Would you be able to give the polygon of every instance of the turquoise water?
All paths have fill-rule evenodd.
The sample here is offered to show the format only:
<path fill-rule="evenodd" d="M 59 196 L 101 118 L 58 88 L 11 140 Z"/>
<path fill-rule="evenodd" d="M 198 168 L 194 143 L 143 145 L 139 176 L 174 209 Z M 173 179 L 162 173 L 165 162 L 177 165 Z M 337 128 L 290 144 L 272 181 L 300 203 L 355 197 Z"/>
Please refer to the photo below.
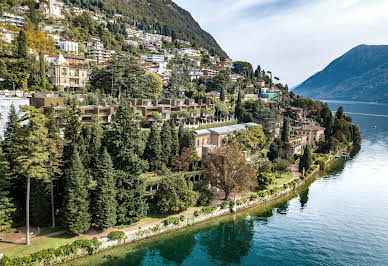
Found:
<path fill-rule="evenodd" d="M 319 179 L 301 192 L 266 209 L 253 209 L 234 216 L 225 217 L 215 221 L 178 232 L 118 248 L 73 262 L 72 265 L 388 265 L 388 105 L 370 105 L 358 103 L 342 104 L 346 112 L 351 112 L 354 122 L 359 124 L 365 138 L 360 152 L 349 162 L 324 178 Z M 333 109 L 338 107 L 339 103 L 330 103 Z"/>

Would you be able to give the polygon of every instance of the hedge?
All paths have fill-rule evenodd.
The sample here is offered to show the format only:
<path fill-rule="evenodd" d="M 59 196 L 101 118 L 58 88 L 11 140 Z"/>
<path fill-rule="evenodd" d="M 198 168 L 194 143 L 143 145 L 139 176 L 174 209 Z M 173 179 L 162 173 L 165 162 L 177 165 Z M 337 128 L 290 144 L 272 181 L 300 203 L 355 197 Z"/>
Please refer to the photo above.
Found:
<path fill-rule="evenodd" d="M 50 248 L 48 249 L 44 249 L 27 256 L 12 259 L 6 256 L 4 256 L 0 262 L 0 266 L 27 265 L 36 265 L 43 264 L 43 265 L 52 263 L 56 258 L 61 257 L 67 257 L 78 254 L 82 250 L 87 251 L 89 255 L 96 253 L 101 244 L 95 236 L 92 240 L 77 240 L 70 244 L 58 247 L 57 249 Z"/>
<path fill-rule="evenodd" d="M 212 206 L 210 206 L 202 208 L 201 212 L 206 215 L 209 214 L 210 214 L 217 210 L 218 207 L 214 205 Z"/>
<path fill-rule="evenodd" d="M 180 218 L 180 217 L 173 216 L 175 217 L 166 218 L 168 219 L 164 220 L 164 225 L 167 226 L 172 224 L 175 225 L 179 225 L 181 221 Z"/>
<path fill-rule="evenodd" d="M 109 233 L 107 237 L 108 237 L 108 239 L 112 241 L 115 240 L 121 240 L 125 238 L 125 233 L 122 231 L 113 231 Z"/>
<path fill-rule="evenodd" d="M 222 202 L 220 206 L 221 209 L 224 209 L 228 207 L 229 206 L 229 202 Z"/>

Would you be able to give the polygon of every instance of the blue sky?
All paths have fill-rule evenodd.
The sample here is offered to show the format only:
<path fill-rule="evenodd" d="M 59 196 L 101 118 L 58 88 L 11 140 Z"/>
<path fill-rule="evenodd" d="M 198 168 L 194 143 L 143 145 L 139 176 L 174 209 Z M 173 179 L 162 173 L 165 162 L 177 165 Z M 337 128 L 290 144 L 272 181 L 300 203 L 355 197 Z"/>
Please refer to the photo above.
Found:
<path fill-rule="evenodd" d="M 177 4 L 189 11 L 199 23 L 203 29 L 211 33 L 232 59 L 250 61 L 255 67 L 259 64 L 265 69 L 270 70 L 284 82 L 292 87 L 300 83 L 313 74 L 321 70 L 333 60 L 357 45 L 364 44 L 388 44 L 388 0 L 247 0 L 174 0 Z"/>

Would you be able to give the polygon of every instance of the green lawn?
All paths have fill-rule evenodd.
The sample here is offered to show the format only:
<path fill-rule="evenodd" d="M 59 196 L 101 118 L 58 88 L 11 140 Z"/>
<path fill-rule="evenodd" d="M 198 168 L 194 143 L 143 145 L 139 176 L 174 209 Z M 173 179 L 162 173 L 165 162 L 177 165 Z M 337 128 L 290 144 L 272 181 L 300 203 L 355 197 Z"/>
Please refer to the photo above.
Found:
<path fill-rule="evenodd" d="M 20 244 L 10 247 L 2 249 L 0 249 L 0 253 L 2 253 L 7 256 L 12 258 L 16 257 L 20 257 L 34 253 L 43 249 L 54 248 L 61 246 L 65 244 L 70 243 L 76 240 L 76 237 L 69 235 L 65 234 L 57 236 L 44 238 L 45 239 L 36 240 L 35 242 L 32 238 L 31 245 L 29 246 L 25 246 L 24 244 Z"/>
<path fill-rule="evenodd" d="M 275 179 L 275 184 L 270 185 L 267 189 L 269 190 L 275 188 L 273 187 L 278 187 L 284 184 L 289 182 L 293 178 L 293 174 L 294 173 L 290 172 L 286 174 L 283 174 L 281 178 L 279 178 L 279 177 Z"/>

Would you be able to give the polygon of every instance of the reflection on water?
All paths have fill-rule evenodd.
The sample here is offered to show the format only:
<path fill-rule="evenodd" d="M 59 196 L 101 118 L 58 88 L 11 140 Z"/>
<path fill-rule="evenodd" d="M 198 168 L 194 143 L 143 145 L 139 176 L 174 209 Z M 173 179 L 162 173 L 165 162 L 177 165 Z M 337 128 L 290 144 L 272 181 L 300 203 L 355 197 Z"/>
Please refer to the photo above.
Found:
<path fill-rule="evenodd" d="M 189 265 L 338 265 L 388 265 L 388 150 L 388 118 L 381 116 L 352 115 L 354 122 L 359 123 L 363 134 L 366 138 L 358 153 L 352 152 L 353 157 L 346 164 L 342 161 L 336 163 L 326 175 L 288 199 L 280 201 L 272 206 L 248 210 L 233 216 L 228 216 L 180 231 L 111 250 L 73 262 L 73 265 Z M 377 114 L 387 114 L 386 106 L 352 104 L 343 105 L 346 112 Z M 331 103 L 332 109 L 335 110 L 339 104 Z"/>

